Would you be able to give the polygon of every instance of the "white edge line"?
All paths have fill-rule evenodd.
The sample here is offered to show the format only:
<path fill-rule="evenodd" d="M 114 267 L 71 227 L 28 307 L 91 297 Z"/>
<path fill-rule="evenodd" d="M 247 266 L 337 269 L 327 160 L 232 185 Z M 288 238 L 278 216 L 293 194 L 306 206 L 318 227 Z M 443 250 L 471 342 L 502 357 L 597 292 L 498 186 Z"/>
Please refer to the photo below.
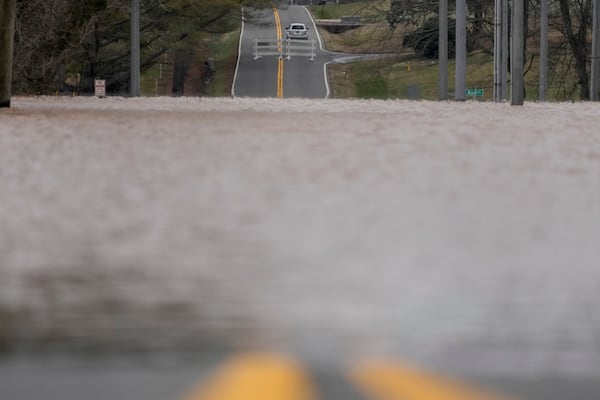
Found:
<path fill-rule="evenodd" d="M 330 89 L 328 81 L 328 70 L 327 72 L 328 66 L 329 64 L 333 62 L 329 61 L 323 64 L 324 74 L 324 79 L 326 87 L 326 97 L 324 98 L 328 99 L 330 96 Z"/>
<path fill-rule="evenodd" d="M 322 41 L 320 36 L 315 22 L 310 12 L 307 8 L 306 6 L 302 6 L 307 13 L 311 21 L 319 43 L 320 50 L 323 51 L 324 51 Z"/>
<path fill-rule="evenodd" d="M 235 98 L 235 87 L 237 79 L 240 61 L 241 55 L 242 40 L 244 31 L 244 21 L 245 19 L 243 7 L 241 9 L 241 27 L 238 48 L 238 53 L 234 75 L 231 91 L 231 96 Z"/>
<path fill-rule="evenodd" d="M 302 6 L 307 13 L 312 23 L 317 39 L 319 43 L 319 47 L 321 51 L 324 51 L 323 45 L 318 29 L 310 11 L 308 10 L 306 6 Z M 325 99 L 329 98 L 330 94 L 330 89 L 328 81 L 327 72 L 327 66 L 332 62 L 330 61 L 325 63 L 324 62 L 323 68 L 324 72 L 323 73 L 324 80 L 326 88 L 326 94 Z"/>

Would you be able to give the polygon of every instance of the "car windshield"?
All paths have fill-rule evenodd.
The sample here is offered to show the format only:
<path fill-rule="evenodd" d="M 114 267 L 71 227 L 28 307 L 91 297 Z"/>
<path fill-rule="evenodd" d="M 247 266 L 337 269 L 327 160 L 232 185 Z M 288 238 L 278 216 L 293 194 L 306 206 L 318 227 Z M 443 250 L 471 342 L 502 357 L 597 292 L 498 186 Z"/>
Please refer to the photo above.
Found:
<path fill-rule="evenodd" d="M 293 25 L 292 24 L 291 29 L 298 30 L 303 30 L 305 29 L 304 25 Z"/>

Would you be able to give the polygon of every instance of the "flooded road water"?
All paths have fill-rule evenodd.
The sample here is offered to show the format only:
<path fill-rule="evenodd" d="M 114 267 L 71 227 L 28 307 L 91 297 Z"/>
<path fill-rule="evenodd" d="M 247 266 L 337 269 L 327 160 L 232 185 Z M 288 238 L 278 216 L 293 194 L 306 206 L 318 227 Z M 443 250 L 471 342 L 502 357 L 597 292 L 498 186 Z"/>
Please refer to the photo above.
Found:
<path fill-rule="evenodd" d="M 292 353 L 310 365 L 335 370 L 369 356 L 392 358 L 445 374 L 470 378 L 530 393 L 557 382 L 572 391 L 565 398 L 580 398 L 600 374 L 600 249 L 600 106 L 596 104 L 530 104 L 515 108 L 505 104 L 261 99 L 85 99 L 15 98 L 13 109 L 0 111 L 0 318 L 1 376 L 11 376 L 12 387 L 26 387 L 24 371 L 33 371 L 48 356 L 88 365 L 73 373 L 84 375 L 95 367 L 94 354 L 108 358 L 104 374 L 112 375 L 112 354 L 126 354 L 127 375 L 145 374 L 137 361 L 153 354 L 172 354 L 167 359 L 220 357 L 238 350 L 263 349 Z M 188 361 L 169 388 L 214 364 Z"/>

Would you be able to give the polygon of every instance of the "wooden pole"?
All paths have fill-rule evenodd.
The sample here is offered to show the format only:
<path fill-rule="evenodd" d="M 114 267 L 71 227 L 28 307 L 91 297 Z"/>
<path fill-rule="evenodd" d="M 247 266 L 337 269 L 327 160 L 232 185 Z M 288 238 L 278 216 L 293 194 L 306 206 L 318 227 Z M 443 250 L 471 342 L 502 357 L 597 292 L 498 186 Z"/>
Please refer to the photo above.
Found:
<path fill-rule="evenodd" d="M 10 107 L 13 60 L 14 27 L 15 21 L 15 0 L 0 0 L 0 108 L 5 107 Z"/>

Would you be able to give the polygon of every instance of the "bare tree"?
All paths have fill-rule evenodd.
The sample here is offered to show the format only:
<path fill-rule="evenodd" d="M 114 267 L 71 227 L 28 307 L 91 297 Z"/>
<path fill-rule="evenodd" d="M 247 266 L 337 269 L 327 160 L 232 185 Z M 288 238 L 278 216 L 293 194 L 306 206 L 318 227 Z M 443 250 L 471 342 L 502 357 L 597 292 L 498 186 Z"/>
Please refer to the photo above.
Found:
<path fill-rule="evenodd" d="M 14 84 L 15 91 L 25 93 L 45 93 L 56 90 L 93 91 L 93 79 L 98 75 L 107 79 L 107 90 L 114 92 L 128 92 L 130 70 L 129 65 L 129 0 L 16 0 L 17 18 L 15 35 Z M 240 18 L 240 0 L 141 0 L 141 70 L 151 67 L 167 51 L 190 51 L 197 45 L 201 32 L 222 32 L 230 30 Z"/>
<path fill-rule="evenodd" d="M 71 0 L 16 0 L 17 18 L 15 32 L 14 84 L 16 92 L 36 93 L 59 88 L 54 87 L 59 66 L 65 66 L 74 61 L 74 56 L 84 45 L 86 39 L 95 26 L 96 19 L 92 14 L 104 5 L 97 1 L 87 0 L 75 2 Z"/>
<path fill-rule="evenodd" d="M 582 100 L 589 100 L 589 70 L 588 66 L 590 59 L 590 54 L 591 48 L 589 38 L 592 26 L 592 0 L 558 0 L 560 11 L 560 21 L 553 23 L 554 27 L 560 31 L 571 51 L 571 55 L 573 58 L 575 70 L 578 79 L 579 95 Z"/>

